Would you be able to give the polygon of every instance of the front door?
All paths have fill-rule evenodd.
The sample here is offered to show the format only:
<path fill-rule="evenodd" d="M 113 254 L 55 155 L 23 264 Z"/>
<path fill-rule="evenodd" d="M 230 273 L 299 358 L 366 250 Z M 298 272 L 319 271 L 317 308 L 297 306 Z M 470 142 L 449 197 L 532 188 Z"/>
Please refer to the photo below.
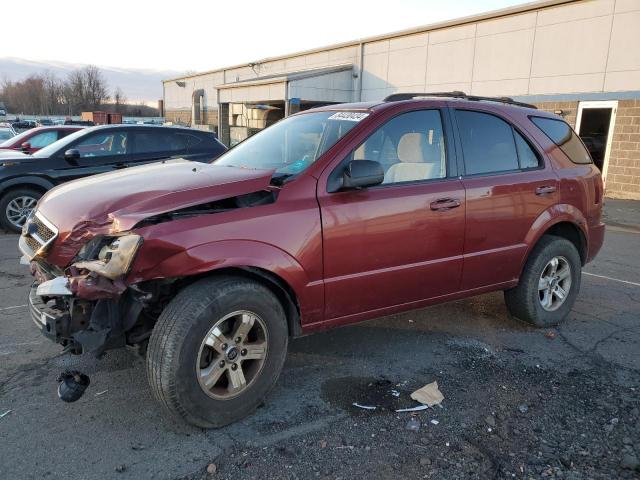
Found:
<path fill-rule="evenodd" d="M 595 164 L 600 170 L 602 174 L 603 181 L 606 185 L 607 170 L 614 130 L 617 107 L 617 101 L 594 101 L 592 102 L 580 102 L 576 122 L 576 131 L 583 141 L 589 152 Z"/>
<path fill-rule="evenodd" d="M 456 174 L 445 132 L 442 112 L 437 109 L 405 112 L 386 122 L 348 155 L 332 174 L 340 174 L 347 162 L 365 159 L 379 162 L 385 170 L 384 184 L 366 189 L 328 192 L 320 181 L 318 196 L 322 214 L 326 318 L 331 319 L 351 316 L 448 294 L 458 290 L 461 275 L 464 234 L 464 189 Z"/>

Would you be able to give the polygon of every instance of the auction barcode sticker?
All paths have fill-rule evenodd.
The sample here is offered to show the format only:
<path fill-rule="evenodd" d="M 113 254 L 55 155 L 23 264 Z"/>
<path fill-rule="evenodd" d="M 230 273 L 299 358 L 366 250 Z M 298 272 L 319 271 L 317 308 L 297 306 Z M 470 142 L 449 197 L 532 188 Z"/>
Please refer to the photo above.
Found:
<path fill-rule="evenodd" d="M 337 112 L 329 117 L 327 118 L 330 120 L 344 120 L 358 122 L 362 120 L 367 117 L 370 113 L 362 112 Z"/>

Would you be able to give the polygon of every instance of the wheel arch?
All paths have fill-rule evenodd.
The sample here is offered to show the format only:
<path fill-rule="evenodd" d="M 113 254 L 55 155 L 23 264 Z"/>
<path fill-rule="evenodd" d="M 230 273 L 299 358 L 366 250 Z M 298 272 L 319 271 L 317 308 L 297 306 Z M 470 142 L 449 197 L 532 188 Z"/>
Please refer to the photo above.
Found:
<path fill-rule="evenodd" d="M 323 303 L 323 282 L 310 282 L 307 274 L 302 266 L 293 256 L 275 246 L 259 242 L 243 240 L 224 240 L 201 245 L 177 252 L 158 261 L 153 252 L 153 248 L 149 249 L 150 255 L 146 255 L 143 248 L 141 258 L 137 258 L 131 270 L 137 274 L 127 279 L 127 284 L 158 279 L 179 279 L 182 284 L 189 284 L 199 279 L 215 275 L 230 275 L 239 276 L 259 282 L 269 288 L 279 300 L 285 310 L 290 336 L 301 336 L 303 321 L 314 321 L 316 316 L 322 313 Z"/>
<path fill-rule="evenodd" d="M 0 184 L 0 198 L 11 191 L 22 188 L 29 188 L 40 191 L 43 194 L 55 186 L 55 185 L 47 180 L 37 177 L 15 177 Z"/>
<path fill-rule="evenodd" d="M 274 273 L 259 267 L 245 266 L 236 266 L 210 270 L 190 277 L 185 278 L 184 286 L 206 277 L 217 276 L 229 276 L 242 277 L 260 283 L 269 289 L 277 298 L 283 307 L 285 311 L 289 335 L 291 337 L 297 337 L 302 335 L 301 319 L 300 314 L 300 306 L 295 292 L 287 282 L 281 277 Z"/>
<path fill-rule="evenodd" d="M 571 242 L 577 248 L 583 266 L 586 263 L 588 255 L 588 238 L 586 232 L 586 220 L 581 211 L 571 205 L 563 204 L 558 204 L 545 211 L 537 218 L 529 232 L 525 241 L 528 246 L 522 265 L 523 269 L 531 253 L 542 237 L 546 235 L 553 235 L 564 238 Z"/>

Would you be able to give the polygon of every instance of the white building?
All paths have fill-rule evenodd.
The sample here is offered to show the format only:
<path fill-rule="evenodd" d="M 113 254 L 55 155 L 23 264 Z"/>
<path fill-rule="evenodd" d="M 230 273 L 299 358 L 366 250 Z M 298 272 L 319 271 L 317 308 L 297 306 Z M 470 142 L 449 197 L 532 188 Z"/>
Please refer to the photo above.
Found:
<path fill-rule="evenodd" d="M 357 101 L 380 100 L 394 92 L 423 92 L 462 91 L 473 95 L 510 96 L 561 114 L 577 129 L 606 177 L 607 195 L 640 199 L 640 24 L 640 0 L 544 0 L 515 7 L 408 30 L 253 62 L 164 81 L 164 106 L 166 120 L 214 129 L 224 143 L 233 144 L 290 113 L 321 104 Z"/>

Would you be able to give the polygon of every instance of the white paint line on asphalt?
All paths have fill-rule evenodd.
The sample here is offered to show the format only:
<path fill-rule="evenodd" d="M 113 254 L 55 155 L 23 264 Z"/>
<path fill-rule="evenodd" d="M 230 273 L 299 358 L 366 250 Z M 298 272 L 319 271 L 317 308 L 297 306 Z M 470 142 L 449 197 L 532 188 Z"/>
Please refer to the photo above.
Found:
<path fill-rule="evenodd" d="M 595 274 L 587 272 L 583 272 L 584 275 L 586 275 L 604 279 L 618 282 L 626 284 L 640 287 L 640 283 L 624 280 L 610 277 L 602 275 Z"/>
<path fill-rule="evenodd" d="M 24 305 L 20 305 L 14 306 L 4 307 L 0 308 L 0 311 L 3 311 L 15 309 L 26 307 L 28 306 L 25 303 Z"/>

